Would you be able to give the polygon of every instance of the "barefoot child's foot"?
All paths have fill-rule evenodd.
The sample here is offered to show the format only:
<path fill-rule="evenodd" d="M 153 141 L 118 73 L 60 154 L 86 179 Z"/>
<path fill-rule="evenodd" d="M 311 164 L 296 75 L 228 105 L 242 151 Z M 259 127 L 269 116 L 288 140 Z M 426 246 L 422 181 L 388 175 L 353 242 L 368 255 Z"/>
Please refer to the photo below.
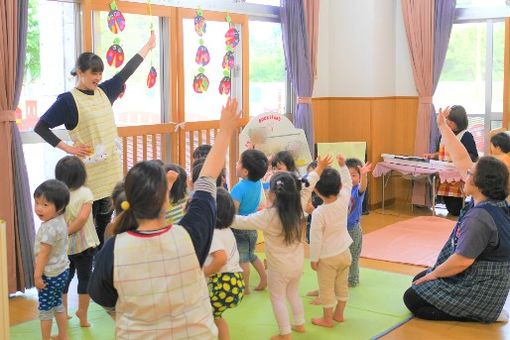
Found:
<path fill-rule="evenodd" d="M 293 331 L 295 331 L 301 333 L 305 333 L 306 331 L 304 325 L 295 325 L 291 327 Z"/>
<path fill-rule="evenodd" d="M 331 328 L 334 327 L 334 324 L 332 320 L 330 321 L 326 320 L 323 318 L 311 318 L 312 324 L 319 326 Z"/>
<path fill-rule="evenodd" d="M 253 289 L 256 291 L 261 291 L 265 290 L 267 286 L 267 282 L 260 282 L 259 285 L 258 285 Z"/>
<path fill-rule="evenodd" d="M 81 315 L 83 314 L 79 311 L 77 311 L 75 315 L 79 318 L 80 322 L 80 327 L 89 327 L 91 326 L 87 319 L 86 315 Z"/>
<path fill-rule="evenodd" d="M 245 287 L 243 295 L 246 295 L 244 296 L 249 295 L 250 295 L 251 292 L 250 289 L 249 289 L 246 287 Z"/>
<path fill-rule="evenodd" d="M 333 320 L 340 323 L 344 322 L 344 320 L 343 316 L 341 317 L 333 317 Z"/>
<path fill-rule="evenodd" d="M 319 299 L 318 297 L 316 298 L 311 301 L 310 300 L 310 304 L 315 305 L 321 305 L 320 297 Z"/>
<path fill-rule="evenodd" d="M 273 336 L 272 335 L 271 340 L 291 340 L 291 334 L 287 334 L 283 335 L 278 334 L 278 335 Z"/>

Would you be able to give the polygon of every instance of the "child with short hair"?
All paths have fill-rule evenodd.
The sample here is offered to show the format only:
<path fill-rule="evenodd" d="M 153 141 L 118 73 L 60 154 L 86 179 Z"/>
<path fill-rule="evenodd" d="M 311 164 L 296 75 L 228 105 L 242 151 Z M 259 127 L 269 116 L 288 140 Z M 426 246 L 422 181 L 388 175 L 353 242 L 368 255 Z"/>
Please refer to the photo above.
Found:
<path fill-rule="evenodd" d="M 204 339 L 217 339 L 217 329 L 214 323 L 207 285 L 202 268 L 211 244 L 216 218 L 216 188 L 215 181 L 225 162 L 225 157 L 231 136 L 239 124 L 240 112 L 237 112 L 237 102 L 229 98 L 221 113 L 220 130 L 202 168 L 201 175 L 195 184 L 195 191 L 187 212 L 178 224 L 167 226 L 165 222 L 165 212 L 168 207 L 169 190 L 179 174 L 171 171 L 166 174 L 162 163 L 158 161 L 144 161 L 138 163 L 130 169 L 125 179 L 126 200 L 121 205 L 124 211 L 116 218 L 113 226 L 114 236 L 108 240 L 96 257 L 96 264 L 90 281 L 89 292 L 92 299 L 115 315 L 116 337 L 120 339 L 179 339 L 183 338 Z"/>
<path fill-rule="evenodd" d="M 35 212 L 42 222 L 37 232 L 34 246 L 35 262 L 34 277 L 35 285 L 39 292 L 38 296 L 39 304 L 39 318 L 41 322 L 42 340 L 49 340 L 51 336 L 52 320 L 54 316 L 58 326 L 58 339 L 67 340 L 67 317 L 62 300 L 62 293 L 68 277 L 69 260 L 67 256 L 67 248 L 68 240 L 67 225 L 63 215 L 66 207 L 69 202 L 69 190 L 63 182 L 56 180 L 47 180 L 38 186 L 34 193 L 35 204 L 34 208 Z"/>
<path fill-rule="evenodd" d="M 70 284 L 76 271 L 78 278 L 77 292 L 79 297 L 78 308 L 75 315 L 79 318 L 81 327 L 90 327 L 88 320 L 88 310 L 90 299 L 88 292 L 88 284 L 92 269 L 93 260 L 96 250 L 100 243 L 92 218 L 92 206 L 94 199 L 92 192 L 85 184 L 87 177 L 85 166 L 81 159 L 75 156 L 65 156 L 57 162 L 55 170 L 55 177 L 66 184 L 70 191 L 70 200 L 65 211 L 65 220 L 68 226 L 68 243 L 67 254 L 70 262 L 69 273 L 67 281 L 63 291 L 63 299 L 66 315 L 68 315 L 67 304 L 67 296 Z"/>
<path fill-rule="evenodd" d="M 165 164 L 165 172 L 172 171 L 178 173 L 178 178 L 173 184 L 169 194 L 170 204 L 165 216 L 167 225 L 179 222 L 184 215 L 185 211 L 185 207 L 188 199 L 187 190 L 187 175 L 185 170 L 180 165 L 176 164 Z"/>
<path fill-rule="evenodd" d="M 301 240 L 302 235 L 301 220 L 303 218 L 301 180 L 294 174 L 287 172 L 278 172 L 271 178 L 268 199 L 270 206 L 256 213 L 245 216 L 236 215 L 232 227 L 245 230 L 260 230 L 264 233 L 265 251 L 267 256 L 268 274 L 268 287 L 272 306 L 279 329 L 279 333 L 270 339 L 276 340 L 281 339 L 291 339 L 291 331 L 305 332 L 305 326 L 304 311 L 301 299 L 299 295 L 299 282 L 303 273 L 304 259 L 304 246 Z M 302 189 L 310 195 L 313 188 L 319 177 L 319 173 L 329 164 L 331 158 L 319 159 L 319 167 L 311 174 L 310 186 Z M 292 327 L 287 310 L 286 300 L 290 304 L 293 316 L 293 323 Z"/>
<path fill-rule="evenodd" d="M 193 152 L 192 157 L 193 158 L 192 163 L 196 161 L 201 159 L 205 159 L 210 151 L 212 147 L 210 144 L 203 144 L 196 147 Z"/>
<path fill-rule="evenodd" d="M 350 249 L 352 260 L 349 272 L 348 283 L 349 287 L 356 287 L 359 283 L 359 261 L 362 245 L 362 240 L 363 234 L 361 226 L 361 222 L 362 206 L 367 186 L 367 173 L 371 171 L 372 164 L 368 163 L 363 166 L 362 162 L 358 159 L 354 158 L 348 158 L 345 162 L 351 176 L 352 182 L 352 188 L 347 226 L 348 232 L 353 241 L 350 247 Z"/>
<path fill-rule="evenodd" d="M 267 171 L 268 159 L 261 151 L 254 149 L 248 149 L 242 153 L 236 167 L 236 175 L 242 179 L 232 188 L 231 195 L 234 201 L 238 214 L 245 216 L 250 214 L 256 212 L 260 204 L 263 191 L 261 180 Z M 243 275 L 245 286 L 245 295 L 250 294 L 249 281 L 250 283 L 250 263 L 254 266 L 260 277 L 260 281 L 254 290 L 261 291 L 267 287 L 267 275 L 263 264 L 254 252 L 257 239 L 257 232 L 254 230 L 238 230 L 234 228 L 233 232 L 236 239 L 238 249 L 240 256 L 240 264 L 243 270 Z"/>
<path fill-rule="evenodd" d="M 210 250 L 208 257 L 204 265 L 204 273 L 208 280 L 208 285 L 211 303 L 213 310 L 215 324 L 218 327 L 219 339 L 224 340 L 230 339 L 228 324 L 222 316 L 224 310 L 236 307 L 242 301 L 244 290 L 244 283 L 242 275 L 242 269 L 239 264 L 239 255 L 234 235 L 229 227 L 232 223 L 235 215 L 235 208 L 234 203 L 228 191 L 222 188 L 218 188 L 216 196 L 217 210 L 216 223 Z"/>
<path fill-rule="evenodd" d="M 115 218 L 118 214 L 119 216 L 122 211 L 121 203 L 126 200 L 124 188 L 124 180 L 117 182 L 114 188 L 111 195 L 112 205 Z M 104 238 L 105 243 L 109 238 L 113 236 L 112 225 L 111 221 L 105 229 Z"/>
<path fill-rule="evenodd" d="M 349 247 L 353 241 L 347 231 L 347 218 L 352 186 L 352 181 L 343 156 L 337 154 L 337 160 L 340 167 L 340 172 L 332 168 L 325 169 L 315 187 L 315 191 L 324 202 L 321 206 L 317 207 L 312 213 L 310 255 L 311 267 L 317 274 L 319 285 L 319 298 L 323 308 L 323 316 L 319 318 L 312 318 L 312 323 L 319 326 L 328 327 L 334 327 L 334 321 L 343 322 L 343 313 L 348 297 L 348 277 L 351 255 Z"/>

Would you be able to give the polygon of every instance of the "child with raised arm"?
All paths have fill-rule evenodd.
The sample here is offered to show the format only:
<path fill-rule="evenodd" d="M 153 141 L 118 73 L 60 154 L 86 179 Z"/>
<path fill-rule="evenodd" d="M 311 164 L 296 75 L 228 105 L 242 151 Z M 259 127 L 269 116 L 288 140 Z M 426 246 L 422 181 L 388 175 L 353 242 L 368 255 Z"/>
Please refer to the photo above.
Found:
<path fill-rule="evenodd" d="M 245 216 L 257 211 L 261 201 L 263 193 L 263 188 L 261 180 L 264 176 L 266 172 L 268 164 L 268 159 L 261 151 L 253 149 L 248 149 L 242 153 L 236 167 L 236 175 L 242 179 L 232 189 L 231 194 L 235 204 L 238 214 Z M 237 230 L 234 226 L 233 230 L 240 256 L 240 264 L 243 270 L 243 274 L 245 285 L 245 295 L 250 294 L 249 281 L 250 283 L 250 263 L 254 266 L 260 277 L 260 281 L 255 290 L 260 291 L 265 289 L 267 285 L 267 275 L 263 264 L 255 254 L 255 249 L 257 238 L 257 232 L 254 230 Z"/>
<path fill-rule="evenodd" d="M 351 176 L 352 182 L 352 189 L 351 194 L 347 227 L 349 234 L 353 241 L 350 247 L 352 261 L 349 272 L 348 284 L 350 288 L 359 285 L 359 259 L 362 247 L 362 233 L 361 222 L 362 206 L 367 186 L 367 173 L 371 171 L 371 164 L 368 163 L 363 166 L 362 162 L 358 159 L 354 158 L 348 158 L 345 162 Z"/>
<path fill-rule="evenodd" d="M 343 322 L 343 313 L 348 297 L 348 281 L 349 267 L 351 263 L 351 255 L 349 247 L 353 241 L 347 231 L 347 219 L 352 187 L 351 177 L 343 156 L 338 155 L 337 160 L 340 167 L 340 172 L 332 168 L 325 169 L 315 187 L 315 191 L 324 202 L 321 206 L 317 207 L 312 213 L 310 254 L 311 268 L 317 272 L 319 287 L 319 298 L 323 308 L 323 316 L 319 318 L 313 318 L 312 323 L 319 326 L 328 327 L 334 327 L 334 321 Z"/>
<path fill-rule="evenodd" d="M 69 264 L 67 253 L 68 236 L 67 225 L 63 214 L 69 201 L 69 190 L 63 182 L 56 180 L 47 180 L 37 187 L 34 193 L 35 207 L 35 212 L 42 222 L 37 234 L 34 245 L 35 262 L 34 277 L 35 285 L 38 291 L 39 308 L 39 318 L 41 322 L 42 340 L 49 340 L 51 336 L 52 320 L 54 316 L 58 326 L 58 335 L 54 338 L 61 340 L 67 340 L 67 317 L 62 300 L 62 292 L 67 280 Z"/>
<path fill-rule="evenodd" d="M 123 211 L 116 219 L 113 226 L 114 236 L 108 240 L 96 257 L 96 265 L 90 281 L 89 292 L 92 299 L 115 315 L 117 339 L 216 339 L 218 331 L 214 323 L 207 285 L 202 269 L 211 244 L 216 218 L 216 188 L 215 181 L 224 165 L 228 145 L 239 122 L 236 101 L 229 98 L 221 113 L 220 131 L 202 169 L 201 175 L 194 186 L 195 191 L 186 213 L 178 224 L 166 225 L 164 216 L 168 206 L 169 191 L 178 174 L 172 171 L 165 173 L 163 165 L 160 161 L 146 161 L 136 164 L 128 173 L 125 179 L 126 201 L 122 202 Z"/>
<path fill-rule="evenodd" d="M 234 203 L 228 191 L 222 188 L 218 188 L 216 197 L 217 207 L 217 218 L 209 255 L 204 266 L 204 273 L 208 280 L 208 285 L 211 303 L 213 309 L 214 321 L 218 329 L 219 340 L 226 340 L 230 339 L 229 329 L 226 321 L 222 316 L 223 312 L 229 309 L 236 307 L 242 300 L 244 291 L 244 283 L 242 275 L 242 269 L 239 263 L 239 255 L 234 235 L 229 227 L 232 223 L 235 215 L 235 208 Z"/>
<path fill-rule="evenodd" d="M 93 260 L 96 250 L 100 243 L 92 218 L 92 204 L 94 200 L 92 192 L 85 184 L 87 178 L 87 174 L 83 163 L 77 156 L 66 156 L 59 160 L 55 169 L 55 177 L 66 184 L 70 191 L 70 200 L 65 212 L 65 220 L 68 226 L 68 245 L 67 252 L 70 263 L 68 279 L 63 291 L 63 302 L 66 309 L 66 313 L 68 316 L 67 303 L 67 296 L 70 284 L 76 271 L 78 278 L 78 282 L 77 289 L 79 298 L 78 303 L 78 309 L 75 314 L 79 318 L 81 327 L 90 327 L 88 320 L 88 310 L 90 299 L 88 292 L 88 284 L 92 269 Z"/>
<path fill-rule="evenodd" d="M 234 228 L 250 230 L 257 229 L 262 231 L 264 235 L 268 269 L 268 287 L 272 306 L 279 329 L 279 333 L 270 339 L 276 340 L 281 339 L 291 339 L 291 331 L 305 332 L 304 323 L 304 311 L 301 299 L 299 295 L 299 282 L 303 273 L 304 259 L 304 246 L 301 239 L 302 235 L 301 220 L 304 216 L 301 201 L 302 197 L 301 182 L 296 175 L 288 172 L 278 172 L 272 176 L 267 200 L 270 206 L 258 212 L 247 216 L 237 215 L 232 226 Z M 311 185 L 303 189 L 310 196 L 316 181 L 324 169 L 330 162 L 330 158 L 319 159 L 319 165 L 310 177 L 312 178 Z M 293 325 L 291 326 L 287 309 L 286 300 L 290 304 L 293 316 Z"/>

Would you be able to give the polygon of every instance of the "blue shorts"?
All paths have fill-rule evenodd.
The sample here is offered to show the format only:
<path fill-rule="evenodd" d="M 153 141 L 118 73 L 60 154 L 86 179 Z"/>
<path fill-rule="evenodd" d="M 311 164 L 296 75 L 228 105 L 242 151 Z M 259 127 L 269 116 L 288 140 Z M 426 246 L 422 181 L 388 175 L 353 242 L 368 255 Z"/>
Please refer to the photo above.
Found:
<path fill-rule="evenodd" d="M 42 276 L 43 281 L 46 287 L 39 291 L 38 297 L 39 305 L 39 320 L 51 320 L 56 312 L 64 312 L 64 307 L 62 301 L 62 296 L 63 290 L 68 278 L 69 270 L 67 269 L 57 276 L 53 277 Z"/>
<path fill-rule="evenodd" d="M 253 262 L 258 259 L 255 254 L 255 250 L 257 239 L 257 231 L 253 230 L 236 230 L 232 229 L 235 237 L 240 258 L 240 263 Z"/>

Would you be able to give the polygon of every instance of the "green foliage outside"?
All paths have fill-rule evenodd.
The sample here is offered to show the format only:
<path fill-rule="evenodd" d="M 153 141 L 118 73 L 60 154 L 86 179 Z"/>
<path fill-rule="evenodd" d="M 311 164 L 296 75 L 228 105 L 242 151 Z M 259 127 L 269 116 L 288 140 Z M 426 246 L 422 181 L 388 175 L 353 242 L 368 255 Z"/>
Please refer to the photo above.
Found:
<path fill-rule="evenodd" d="M 275 24 L 270 31 L 271 35 L 270 37 L 265 34 L 257 34 L 256 29 L 250 29 L 250 82 L 286 82 L 285 64 L 283 51 L 281 29 L 279 24 Z"/>
<path fill-rule="evenodd" d="M 27 41 L 26 50 L 25 69 L 24 80 L 26 84 L 40 78 L 40 36 L 38 20 L 38 8 L 39 4 L 38 0 L 29 0 L 28 6 L 28 20 Z"/>
<path fill-rule="evenodd" d="M 486 46 L 487 31 L 485 22 L 478 24 L 462 24 L 454 25 L 451 35 L 447 53 L 441 76 L 441 81 L 466 81 L 485 80 Z M 503 80 L 504 56 L 504 23 L 497 23 L 494 25 L 493 38 L 493 80 Z"/>

